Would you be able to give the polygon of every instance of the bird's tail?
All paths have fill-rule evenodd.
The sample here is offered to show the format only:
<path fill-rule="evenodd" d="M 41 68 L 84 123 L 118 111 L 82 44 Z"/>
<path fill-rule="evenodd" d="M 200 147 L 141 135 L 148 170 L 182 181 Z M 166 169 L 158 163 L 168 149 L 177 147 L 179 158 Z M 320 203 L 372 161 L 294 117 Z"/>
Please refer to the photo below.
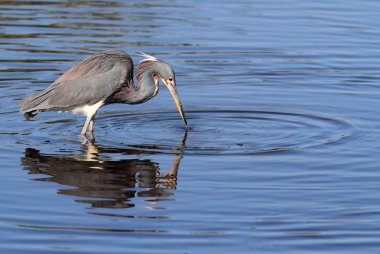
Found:
<path fill-rule="evenodd" d="M 26 96 L 21 102 L 20 105 L 20 113 L 24 113 L 24 117 L 27 121 L 31 119 L 38 114 L 42 110 L 41 105 L 47 98 L 45 90 L 41 92 Z"/>
<path fill-rule="evenodd" d="M 33 110 L 35 111 L 31 111 L 24 113 L 24 116 L 25 120 L 29 121 L 30 120 L 37 115 L 40 111 L 41 110 Z"/>

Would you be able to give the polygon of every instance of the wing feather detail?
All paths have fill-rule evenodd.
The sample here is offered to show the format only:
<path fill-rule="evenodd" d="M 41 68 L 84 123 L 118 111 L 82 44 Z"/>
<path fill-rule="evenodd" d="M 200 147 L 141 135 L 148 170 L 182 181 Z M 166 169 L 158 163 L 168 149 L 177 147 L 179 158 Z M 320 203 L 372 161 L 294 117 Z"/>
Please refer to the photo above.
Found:
<path fill-rule="evenodd" d="M 82 61 L 68 70 L 43 91 L 28 96 L 23 99 L 20 104 L 20 112 L 27 112 L 39 110 L 43 111 L 48 110 L 63 110 L 82 105 L 92 105 L 110 96 L 129 80 L 133 79 L 133 62 L 129 55 L 121 51 L 109 51 L 96 54 Z"/>

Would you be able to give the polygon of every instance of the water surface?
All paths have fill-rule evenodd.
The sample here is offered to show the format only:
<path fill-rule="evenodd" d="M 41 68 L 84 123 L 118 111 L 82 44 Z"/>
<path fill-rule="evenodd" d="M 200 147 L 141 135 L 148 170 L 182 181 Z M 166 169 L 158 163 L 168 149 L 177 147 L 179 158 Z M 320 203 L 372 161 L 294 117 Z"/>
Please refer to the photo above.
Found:
<path fill-rule="evenodd" d="M 380 186 L 379 131 L 380 31 L 378 13 L 380 3 L 374 0 L 314 1 L 179 1 L 4 1 L 0 3 L 0 135 L 2 143 L 0 150 L 2 184 L 0 199 L 0 253 L 260 253 L 269 252 L 302 253 L 379 253 Z M 27 123 L 18 112 L 18 104 L 25 95 L 43 89 L 71 66 L 87 56 L 103 50 L 124 50 L 130 53 L 136 64 L 140 59 L 135 52 L 147 52 L 172 64 L 175 70 L 179 93 L 188 118 L 190 129 L 184 127 L 168 91 L 163 87 L 154 99 L 141 105 L 111 105 L 100 109 L 95 124 L 96 143 L 84 145 L 78 135 L 84 122 L 84 116 L 70 114 L 43 113 Z"/>

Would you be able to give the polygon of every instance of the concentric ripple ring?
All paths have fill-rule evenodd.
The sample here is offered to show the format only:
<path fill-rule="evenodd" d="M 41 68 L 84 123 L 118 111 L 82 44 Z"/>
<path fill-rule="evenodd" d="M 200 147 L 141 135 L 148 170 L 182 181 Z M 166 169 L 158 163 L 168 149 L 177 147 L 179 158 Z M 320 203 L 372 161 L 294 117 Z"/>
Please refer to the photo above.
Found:
<path fill-rule="evenodd" d="M 330 145 L 345 140 L 352 136 L 354 132 L 354 126 L 346 120 L 337 117 L 311 112 L 282 109 L 255 109 L 251 110 L 241 109 L 208 109 L 186 111 L 190 128 L 186 130 L 175 111 L 164 111 L 121 113 L 109 113 L 98 118 L 100 124 L 110 125 L 105 128 L 106 132 L 117 133 L 118 140 L 125 139 L 125 143 L 130 147 L 149 150 L 156 153 L 172 153 L 173 149 L 180 148 L 182 153 L 196 155 L 236 155 L 272 153 L 297 150 L 326 145 Z M 181 136 L 186 136 L 183 142 Z"/>

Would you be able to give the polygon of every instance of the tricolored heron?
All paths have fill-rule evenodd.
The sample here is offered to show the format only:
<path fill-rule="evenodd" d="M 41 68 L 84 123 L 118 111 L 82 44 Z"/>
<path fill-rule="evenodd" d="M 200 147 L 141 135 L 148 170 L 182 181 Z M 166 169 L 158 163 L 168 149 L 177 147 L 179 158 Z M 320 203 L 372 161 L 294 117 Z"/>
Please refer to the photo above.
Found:
<path fill-rule="evenodd" d="M 139 64 L 136 71 L 136 75 L 138 82 L 137 86 L 134 85 L 133 76 L 133 62 L 130 56 L 126 52 L 120 51 L 104 51 L 96 54 L 85 59 L 65 72 L 60 77 L 44 90 L 38 93 L 27 96 L 20 102 L 20 112 L 24 113 L 25 120 L 29 120 L 35 116 L 40 112 L 47 111 L 68 111 L 76 113 L 84 113 L 87 117 L 81 133 L 84 138 L 88 129 L 90 135 L 93 139 L 93 130 L 95 115 L 98 109 L 103 106 L 112 103 L 118 103 L 137 104 L 145 102 L 157 95 L 159 88 L 159 79 L 163 82 L 171 93 L 181 117 L 187 127 L 187 122 L 176 90 L 175 75 L 171 66 L 167 63 L 147 54 L 139 53 L 139 55 L 145 57 Z"/>

